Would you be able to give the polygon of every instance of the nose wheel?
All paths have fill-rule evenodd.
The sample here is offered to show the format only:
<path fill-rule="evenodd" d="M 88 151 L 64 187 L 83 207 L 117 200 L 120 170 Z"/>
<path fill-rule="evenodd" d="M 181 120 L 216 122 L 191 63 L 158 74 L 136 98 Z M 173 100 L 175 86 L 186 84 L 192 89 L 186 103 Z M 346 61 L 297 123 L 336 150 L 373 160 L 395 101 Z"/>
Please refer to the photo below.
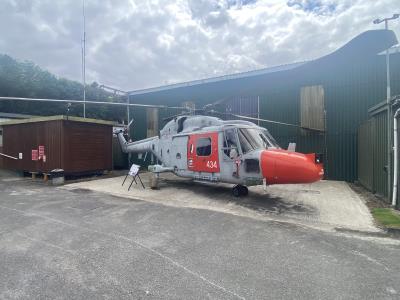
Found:
<path fill-rule="evenodd" d="M 245 186 L 239 185 L 237 185 L 232 188 L 232 192 L 233 196 L 238 197 L 243 196 L 247 196 L 248 194 L 248 188 Z"/>

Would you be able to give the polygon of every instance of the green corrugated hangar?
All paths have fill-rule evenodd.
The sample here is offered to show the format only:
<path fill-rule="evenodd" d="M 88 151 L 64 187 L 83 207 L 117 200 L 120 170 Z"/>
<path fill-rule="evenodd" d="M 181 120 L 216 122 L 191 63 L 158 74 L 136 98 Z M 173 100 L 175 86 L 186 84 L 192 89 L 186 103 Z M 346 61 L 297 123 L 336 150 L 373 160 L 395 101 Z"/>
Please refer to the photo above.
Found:
<path fill-rule="evenodd" d="M 386 101 L 386 75 L 385 50 L 390 48 L 391 84 L 392 95 L 400 95 L 400 48 L 392 47 L 398 43 L 394 32 L 389 30 L 374 30 L 364 32 L 334 52 L 318 59 L 242 73 L 128 92 L 131 103 L 161 104 L 169 106 L 180 106 L 186 102 L 201 108 L 208 104 L 215 104 L 218 111 L 226 112 L 299 125 L 306 128 L 318 129 L 314 131 L 261 122 L 260 125 L 267 127 L 282 147 L 286 148 L 289 142 L 297 143 L 297 152 L 317 152 L 325 154 L 325 170 L 327 179 L 342 180 L 353 182 L 363 178 L 362 183 L 373 192 L 387 196 L 387 175 L 385 167 L 387 163 L 386 146 L 387 127 L 381 128 L 381 132 L 376 132 L 374 139 L 380 139 L 380 151 L 369 156 L 361 155 L 362 163 L 374 165 L 374 168 L 359 168 L 359 156 L 360 149 L 358 139 L 360 126 L 377 116 L 370 109 Z M 172 110 L 141 108 L 135 108 L 130 110 L 135 122 L 130 131 L 135 140 L 154 135 L 164 124 L 163 118 L 173 115 Z M 374 160 L 380 160 L 379 165 Z"/>

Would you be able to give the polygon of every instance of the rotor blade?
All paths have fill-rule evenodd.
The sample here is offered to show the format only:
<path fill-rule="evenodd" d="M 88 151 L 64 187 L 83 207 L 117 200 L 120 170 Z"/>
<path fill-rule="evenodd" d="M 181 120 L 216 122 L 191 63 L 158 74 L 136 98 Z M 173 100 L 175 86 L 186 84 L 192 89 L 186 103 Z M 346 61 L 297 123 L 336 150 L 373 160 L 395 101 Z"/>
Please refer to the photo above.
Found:
<path fill-rule="evenodd" d="M 231 113 L 227 113 L 225 114 L 230 115 L 239 118 L 250 120 L 258 121 L 275 124 L 281 125 L 294 127 L 306 130 L 313 131 L 324 132 L 324 130 L 303 127 L 299 125 L 287 123 L 276 121 L 265 119 L 251 117 L 233 114 Z"/>
<path fill-rule="evenodd" d="M 182 113 L 174 115 L 164 118 L 163 119 L 164 122 L 168 122 L 173 119 L 180 116 L 186 116 L 189 114 L 185 113 Z"/>
<path fill-rule="evenodd" d="M 136 104 L 132 103 L 109 102 L 93 101 L 74 100 L 60 99 L 47 99 L 33 98 L 11 97 L 0 97 L 0 102 L 1 100 L 30 101 L 50 102 L 61 103 L 73 103 L 84 104 L 82 103 L 91 104 L 111 105 L 122 106 L 144 107 L 153 108 L 175 109 L 183 109 L 183 107 L 172 107 L 161 105 Z"/>

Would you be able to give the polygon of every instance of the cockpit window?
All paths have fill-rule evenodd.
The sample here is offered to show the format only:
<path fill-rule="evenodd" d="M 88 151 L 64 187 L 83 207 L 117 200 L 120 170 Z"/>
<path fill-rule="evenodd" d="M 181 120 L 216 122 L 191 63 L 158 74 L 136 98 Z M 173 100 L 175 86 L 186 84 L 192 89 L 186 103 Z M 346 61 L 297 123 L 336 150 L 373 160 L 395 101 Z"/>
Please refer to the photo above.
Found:
<path fill-rule="evenodd" d="M 260 135 L 258 130 L 252 129 L 245 129 L 241 128 L 238 132 L 240 144 L 242 149 L 242 153 L 246 153 L 256 149 L 261 149 L 265 148 L 264 143 Z"/>
<path fill-rule="evenodd" d="M 238 133 L 239 139 L 243 154 L 257 149 L 275 148 L 279 148 L 276 142 L 267 130 L 256 129 L 252 128 L 239 128 Z"/>
<path fill-rule="evenodd" d="M 262 129 L 261 131 L 263 136 L 266 138 L 269 144 L 270 145 L 266 147 L 280 148 L 279 144 L 277 142 L 274 138 L 269 132 L 267 129 Z"/>
<path fill-rule="evenodd" d="M 238 156 L 238 143 L 235 129 L 231 128 L 230 129 L 226 129 L 224 133 L 225 138 L 224 141 L 224 152 L 226 156 L 231 158 L 232 159 L 233 159 Z"/>

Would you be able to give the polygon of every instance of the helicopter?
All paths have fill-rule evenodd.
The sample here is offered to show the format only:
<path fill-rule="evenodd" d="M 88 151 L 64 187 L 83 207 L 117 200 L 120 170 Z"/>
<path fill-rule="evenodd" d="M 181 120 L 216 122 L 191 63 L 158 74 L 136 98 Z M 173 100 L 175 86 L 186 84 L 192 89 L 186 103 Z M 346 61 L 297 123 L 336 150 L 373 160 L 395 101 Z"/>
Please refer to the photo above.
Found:
<path fill-rule="evenodd" d="M 295 146 L 290 144 L 287 150 L 281 148 L 267 129 L 245 120 L 226 120 L 205 114 L 223 114 L 213 109 L 218 103 L 209 104 L 201 109 L 194 109 L 187 107 L 168 107 L 164 105 L 156 105 L 99 101 L 88 101 L 65 99 L 51 99 L 8 97 L 0 97 L 0 101 L 15 101 L 67 103 L 67 116 L 72 103 L 81 104 L 120 106 L 171 109 L 185 109 L 183 113 L 169 118 L 168 122 L 157 136 L 133 142 L 127 142 L 124 135 L 132 121 L 123 129 L 119 128 L 113 132 L 117 136 L 123 152 L 128 153 L 152 153 L 160 163 L 149 166 L 149 170 L 158 178 L 160 173 L 171 172 L 178 176 L 193 179 L 197 181 L 234 184 L 232 192 L 235 197 L 248 195 L 248 186 L 260 185 L 310 183 L 321 180 L 324 176 L 323 155 L 314 153 L 306 154 L 295 152 Z M 302 127 L 298 125 L 240 115 L 223 113 L 232 117 L 295 127 L 313 131 L 321 131 L 316 129 Z M 204 115 L 192 114 L 197 111 L 202 111 Z"/>
<path fill-rule="evenodd" d="M 114 132 L 118 138 L 122 151 L 126 153 L 152 153 L 159 162 L 147 168 L 158 177 L 160 173 L 170 172 L 178 176 L 204 182 L 233 184 L 232 193 L 235 197 L 248 195 L 248 186 L 262 185 L 310 183 L 321 180 L 324 174 L 322 155 L 313 153 L 305 154 L 293 151 L 295 147 L 289 146 L 287 150 L 281 148 L 267 129 L 245 120 L 224 120 L 215 116 L 183 114 L 171 118 L 160 131 L 158 136 L 132 142 L 127 142 L 124 136 L 124 130 L 120 129 Z"/>

